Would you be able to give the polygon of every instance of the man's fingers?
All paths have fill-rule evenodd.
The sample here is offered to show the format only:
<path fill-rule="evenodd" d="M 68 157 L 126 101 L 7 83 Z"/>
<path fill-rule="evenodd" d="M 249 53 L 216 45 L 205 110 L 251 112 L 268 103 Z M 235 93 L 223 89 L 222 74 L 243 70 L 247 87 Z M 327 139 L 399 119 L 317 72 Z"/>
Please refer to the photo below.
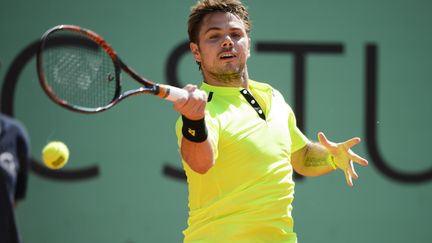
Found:
<path fill-rule="evenodd" d="M 328 148 L 333 146 L 330 142 L 322 132 L 319 132 L 318 135 L 318 139 L 320 143 L 321 144 L 326 147 Z"/>
<path fill-rule="evenodd" d="M 190 109 L 193 109 L 193 112 L 196 113 L 204 113 L 205 107 L 206 107 L 206 103 L 203 102 L 199 103 Z"/>
<path fill-rule="evenodd" d="M 188 84 L 183 88 L 186 90 L 190 92 L 192 92 L 196 90 L 197 89 L 197 85 L 189 84 Z"/>
<path fill-rule="evenodd" d="M 205 108 L 207 101 L 207 95 L 205 91 L 200 90 L 194 85 L 188 85 L 183 89 L 188 90 L 189 94 L 188 98 L 184 100 L 182 99 L 174 102 L 174 109 L 183 115 L 192 120 L 198 120 L 203 118 L 205 114 Z"/>
<path fill-rule="evenodd" d="M 190 91 L 189 100 L 196 101 L 205 101 L 207 100 L 207 96 L 205 92 L 201 90 L 197 89 L 192 89 L 194 90 Z"/>
<path fill-rule="evenodd" d="M 183 115 L 190 119 L 191 120 L 198 120 L 203 118 L 205 114 L 205 107 L 207 103 L 207 96 L 206 92 L 196 88 L 196 86 L 192 85 L 188 85 L 184 88 L 189 91 L 189 96 L 185 103 L 182 104 L 182 106 L 174 106 L 175 109 Z"/>
<path fill-rule="evenodd" d="M 349 164 L 348 169 L 347 167 L 348 172 L 351 176 L 352 178 L 357 179 L 358 179 L 359 176 L 358 175 L 355 170 L 354 165 L 352 161 L 350 161 Z"/>
<path fill-rule="evenodd" d="M 349 152 L 350 158 L 353 161 L 363 166 L 367 166 L 368 165 L 368 161 L 365 159 L 356 154 L 350 150 Z"/>
<path fill-rule="evenodd" d="M 353 137 L 355 138 L 352 138 L 342 143 L 347 147 L 350 148 L 360 143 L 361 141 L 361 139 L 357 137 Z"/>
<path fill-rule="evenodd" d="M 348 184 L 348 186 L 352 187 L 353 185 L 352 178 L 350 174 L 349 174 L 347 170 L 344 171 L 344 172 L 347 184 Z"/>
<path fill-rule="evenodd" d="M 181 98 L 179 99 L 174 102 L 173 103 L 174 110 L 177 110 L 175 111 L 180 112 L 182 108 L 183 107 L 184 107 L 188 100 L 187 98 Z"/>

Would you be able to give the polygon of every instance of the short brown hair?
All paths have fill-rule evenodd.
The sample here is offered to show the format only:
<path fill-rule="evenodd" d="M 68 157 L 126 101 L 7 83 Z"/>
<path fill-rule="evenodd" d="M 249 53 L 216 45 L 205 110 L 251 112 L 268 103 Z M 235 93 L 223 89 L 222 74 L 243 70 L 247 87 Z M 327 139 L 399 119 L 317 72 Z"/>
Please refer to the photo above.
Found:
<path fill-rule="evenodd" d="M 203 20 L 206 15 L 211 13 L 218 12 L 227 12 L 231 13 L 235 15 L 243 21 L 247 34 L 251 33 L 250 32 L 251 26 L 251 22 L 249 18 L 249 14 L 247 8 L 242 4 L 240 0 L 200 0 L 191 9 L 191 13 L 188 20 L 188 29 L 189 41 L 194 43 L 198 43 L 198 36 L 201 25 Z"/>

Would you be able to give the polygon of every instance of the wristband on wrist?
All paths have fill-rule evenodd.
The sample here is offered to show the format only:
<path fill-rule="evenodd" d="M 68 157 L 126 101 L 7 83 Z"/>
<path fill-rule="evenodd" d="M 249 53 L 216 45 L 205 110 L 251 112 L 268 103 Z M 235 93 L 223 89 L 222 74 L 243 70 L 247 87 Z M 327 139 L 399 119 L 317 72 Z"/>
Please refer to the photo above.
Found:
<path fill-rule="evenodd" d="M 335 170 L 338 168 L 335 162 L 334 161 L 334 156 L 330 154 L 329 155 L 329 156 L 327 160 L 330 166 Z"/>
<path fill-rule="evenodd" d="M 182 127 L 182 131 L 183 137 L 193 142 L 202 142 L 206 140 L 208 136 L 207 129 L 205 124 L 205 120 L 204 118 L 199 120 L 191 120 L 187 118 L 184 116 L 182 116 L 183 125 Z"/>

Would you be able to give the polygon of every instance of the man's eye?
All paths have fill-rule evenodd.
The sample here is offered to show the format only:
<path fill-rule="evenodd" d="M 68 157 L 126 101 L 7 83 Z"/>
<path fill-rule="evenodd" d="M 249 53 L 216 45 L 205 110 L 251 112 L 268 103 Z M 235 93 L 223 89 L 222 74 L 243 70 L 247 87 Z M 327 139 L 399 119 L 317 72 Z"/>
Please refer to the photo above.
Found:
<path fill-rule="evenodd" d="M 235 33 L 231 34 L 231 37 L 234 38 L 240 38 L 241 36 L 242 35 L 238 33 Z"/>

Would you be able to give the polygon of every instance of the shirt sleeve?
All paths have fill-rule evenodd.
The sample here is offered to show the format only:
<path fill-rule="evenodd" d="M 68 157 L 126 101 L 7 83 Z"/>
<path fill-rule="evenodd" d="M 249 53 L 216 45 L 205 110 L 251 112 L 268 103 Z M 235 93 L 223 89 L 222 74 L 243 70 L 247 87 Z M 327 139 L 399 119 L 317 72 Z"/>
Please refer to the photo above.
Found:
<path fill-rule="evenodd" d="M 278 90 L 274 89 L 273 88 L 273 93 L 275 97 L 281 99 L 282 102 L 286 105 L 288 114 L 288 124 L 291 140 L 291 154 L 302 148 L 311 141 L 303 134 L 297 126 L 296 122 L 296 118 L 294 113 L 292 109 L 285 100 L 282 95 Z"/>
<path fill-rule="evenodd" d="M 295 115 L 290 106 L 289 109 L 289 113 L 288 124 L 291 138 L 292 142 L 291 147 L 291 154 L 298 150 L 302 148 L 308 143 L 309 143 L 309 139 L 303 134 L 297 126 L 296 124 L 296 120 Z"/>

